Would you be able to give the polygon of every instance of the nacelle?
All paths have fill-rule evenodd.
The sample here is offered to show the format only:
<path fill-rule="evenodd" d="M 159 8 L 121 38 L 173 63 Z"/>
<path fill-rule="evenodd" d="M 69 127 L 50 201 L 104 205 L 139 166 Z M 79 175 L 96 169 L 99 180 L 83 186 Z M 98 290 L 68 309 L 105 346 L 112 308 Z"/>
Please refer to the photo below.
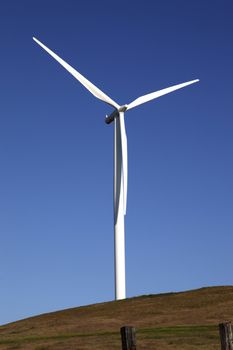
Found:
<path fill-rule="evenodd" d="M 114 121 L 114 120 L 119 114 L 120 113 L 116 110 L 112 112 L 109 116 L 107 115 L 106 114 L 105 123 L 108 124 L 109 124 Z"/>

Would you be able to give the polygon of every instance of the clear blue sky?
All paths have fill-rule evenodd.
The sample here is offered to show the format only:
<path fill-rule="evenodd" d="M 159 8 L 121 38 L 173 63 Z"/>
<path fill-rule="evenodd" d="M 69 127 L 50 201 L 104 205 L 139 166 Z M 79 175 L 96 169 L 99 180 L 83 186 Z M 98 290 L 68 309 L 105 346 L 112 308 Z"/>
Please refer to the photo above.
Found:
<path fill-rule="evenodd" d="M 120 104 L 127 103 L 144 94 L 199 77 L 200 82 L 132 110 L 126 114 L 129 155 L 129 185 L 126 230 L 127 296 L 184 290 L 206 286 L 233 284 L 232 264 L 233 228 L 233 85 L 233 2 L 229 0 L 97 1 L 17 1 L 2 2 L 0 8 L 0 37 L 1 41 L 0 70 L 0 265 L 0 324 L 50 311 L 114 299 L 113 219 L 113 127 L 104 123 L 105 113 L 111 113 L 111 108 L 95 98 L 32 40 L 34 35 Z"/>

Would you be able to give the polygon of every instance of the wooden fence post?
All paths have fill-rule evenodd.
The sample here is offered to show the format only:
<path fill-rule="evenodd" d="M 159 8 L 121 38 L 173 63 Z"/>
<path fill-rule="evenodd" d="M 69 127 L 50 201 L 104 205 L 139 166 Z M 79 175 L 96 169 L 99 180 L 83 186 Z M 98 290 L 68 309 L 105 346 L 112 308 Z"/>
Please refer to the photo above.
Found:
<path fill-rule="evenodd" d="M 121 328 L 122 350 L 136 350 L 136 332 L 134 327 L 126 326 L 125 326 Z"/>
<path fill-rule="evenodd" d="M 219 329 L 221 344 L 221 350 L 233 350 L 233 339 L 231 323 L 229 322 L 225 322 L 227 323 L 223 323 L 219 324 Z"/>

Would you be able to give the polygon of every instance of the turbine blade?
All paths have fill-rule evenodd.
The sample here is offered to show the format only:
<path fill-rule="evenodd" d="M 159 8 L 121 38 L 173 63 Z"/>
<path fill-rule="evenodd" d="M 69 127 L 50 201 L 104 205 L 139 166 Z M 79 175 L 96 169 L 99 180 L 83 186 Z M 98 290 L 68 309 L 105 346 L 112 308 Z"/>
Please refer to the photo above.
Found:
<path fill-rule="evenodd" d="M 131 102 L 127 107 L 127 111 L 128 110 L 142 104 L 154 99 L 155 99 L 163 95 L 167 94 L 176 90 L 184 87 L 197 82 L 199 81 L 199 79 L 195 79 L 197 80 L 194 80 L 183 83 L 166 88 L 155 92 L 150 93 L 146 95 L 140 97 Z"/>
<path fill-rule="evenodd" d="M 72 67 L 42 43 L 37 39 L 33 36 L 33 40 L 39 45 L 46 51 L 57 61 L 71 74 L 87 89 L 96 97 L 117 109 L 119 108 L 119 105 L 93 84 L 89 81 Z"/>
<path fill-rule="evenodd" d="M 127 194 L 128 174 L 128 165 L 127 146 L 127 139 L 125 125 L 124 117 L 124 113 L 120 112 L 119 114 L 120 124 L 121 144 L 122 160 L 122 168 L 123 182 L 124 206 L 124 215 L 126 215 L 127 199 Z"/>

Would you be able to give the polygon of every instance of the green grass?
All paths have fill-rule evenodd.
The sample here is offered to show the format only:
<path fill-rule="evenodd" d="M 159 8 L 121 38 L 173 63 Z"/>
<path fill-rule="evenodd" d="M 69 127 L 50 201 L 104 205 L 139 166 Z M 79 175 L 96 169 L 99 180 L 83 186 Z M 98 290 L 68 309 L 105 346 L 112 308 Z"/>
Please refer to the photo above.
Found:
<path fill-rule="evenodd" d="M 0 338 L 0 345 L 3 344 L 16 344 L 29 343 L 41 341 L 62 340 L 79 337 L 99 337 L 117 335 L 120 333 L 118 332 L 98 332 L 94 333 L 90 332 L 91 333 L 80 333 L 66 334 L 62 334 L 51 336 L 30 336 L 15 338 Z"/>
<path fill-rule="evenodd" d="M 217 326 L 213 325 L 199 325 L 185 326 L 181 325 L 183 326 L 163 327 L 147 328 L 143 329 L 139 329 L 138 332 L 140 334 L 150 334 L 154 336 L 162 336 L 162 338 L 165 334 L 166 336 L 173 335 L 187 336 L 195 334 L 204 334 L 212 332 L 216 333 L 218 330 Z"/>
<path fill-rule="evenodd" d="M 201 326 L 186 326 L 164 327 L 160 327 L 140 329 L 137 330 L 137 336 L 142 339 L 166 339 L 174 337 L 186 338 L 189 337 L 204 336 L 212 339 L 218 337 L 218 327 L 211 325 L 205 325 Z M 61 334 L 53 336 L 31 336 L 15 338 L 13 339 L 9 338 L 5 338 L 0 339 L 0 344 L 15 344 L 32 343 L 40 341 L 58 341 L 65 340 L 78 337 L 97 337 L 116 336 L 120 333 L 118 332 L 97 332 L 65 334 Z"/>

